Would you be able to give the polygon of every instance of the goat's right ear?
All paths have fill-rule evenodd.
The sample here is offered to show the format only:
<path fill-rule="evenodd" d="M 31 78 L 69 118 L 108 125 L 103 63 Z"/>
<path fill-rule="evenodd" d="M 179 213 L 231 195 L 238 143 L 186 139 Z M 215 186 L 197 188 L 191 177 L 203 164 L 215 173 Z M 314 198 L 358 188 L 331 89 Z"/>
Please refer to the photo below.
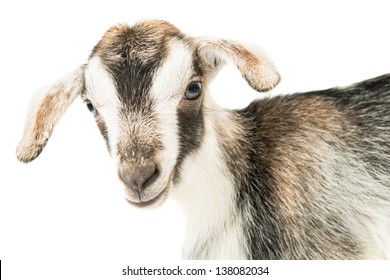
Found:
<path fill-rule="evenodd" d="M 198 54 L 206 65 L 215 71 L 219 70 L 224 64 L 229 63 L 235 65 L 252 88 L 260 92 L 271 90 L 273 88 L 280 82 L 280 76 L 276 68 L 273 63 L 265 53 L 258 47 L 253 45 L 249 46 L 244 44 L 229 40 L 197 38 Z"/>
<path fill-rule="evenodd" d="M 51 134 L 54 127 L 67 109 L 73 102 L 76 97 L 80 95 L 84 85 L 83 78 L 83 67 L 79 67 L 79 68 L 67 76 L 58 81 L 52 85 L 36 92 L 30 102 L 25 125 L 23 136 L 16 150 L 16 155 L 19 160 L 26 163 L 32 161 L 40 154 L 47 142 Z"/>

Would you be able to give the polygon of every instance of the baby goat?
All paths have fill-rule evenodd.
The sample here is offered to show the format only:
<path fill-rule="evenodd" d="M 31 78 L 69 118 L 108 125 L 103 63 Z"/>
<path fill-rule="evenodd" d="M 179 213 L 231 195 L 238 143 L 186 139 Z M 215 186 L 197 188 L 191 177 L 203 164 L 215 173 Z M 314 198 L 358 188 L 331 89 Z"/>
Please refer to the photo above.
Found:
<path fill-rule="evenodd" d="M 259 50 L 232 41 L 190 37 L 167 22 L 153 20 L 139 22 L 132 26 L 123 24 L 110 28 L 94 48 L 87 62 L 68 76 L 36 94 L 31 104 L 23 137 L 17 149 L 17 156 L 20 161 L 29 162 L 40 154 L 57 122 L 76 97 L 81 96 L 94 117 L 117 167 L 118 175 L 125 187 L 126 199 L 132 204 L 140 207 L 161 203 L 172 192 L 186 210 L 188 225 L 184 256 L 191 259 L 377 259 L 390 257 L 390 74 L 345 87 L 255 100 L 245 109 L 232 111 L 219 108 L 207 93 L 209 83 L 225 63 L 233 63 L 252 88 L 261 92 L 270 90 L 278 84 L 280 77 L 271 61 Z"/>

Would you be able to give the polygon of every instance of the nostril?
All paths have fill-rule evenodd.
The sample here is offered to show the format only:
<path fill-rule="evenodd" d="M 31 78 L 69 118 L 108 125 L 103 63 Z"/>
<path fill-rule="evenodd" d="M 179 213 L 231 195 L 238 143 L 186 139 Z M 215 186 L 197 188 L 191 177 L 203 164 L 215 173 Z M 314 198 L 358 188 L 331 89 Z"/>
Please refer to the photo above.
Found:
<path fill-rule="evenodd" d="M 138 180 L 137 181 L 138 185 L 140 186 L 142 190 L 149 186 L 150 185 L 155 181 L 158 176 L 159 172 L 157 167 L 155 164 L 151 164 L 143 168 L 141 168 Z"/>
<path fill-rule="evenodd" d="M 154 183 L 154 182 L 157 178 L 159 175 L 159 170 L 157 166 L 158 165 L 152 164 L 154 165 L 150 167 L 144 177 L 146 179 L 142 184 L 142 189 L 144 189 L 150 185 Z"/>
<path fill-rule="evenodd" d="M 141 192 L 149 186 L 154 183 L 160 174 L 159 169 L 156 164 L 152 163 L 145 166 L 140 167 L 120 168 L 119 171 L 119 178 L 129 187 L 135 191 Z"/>

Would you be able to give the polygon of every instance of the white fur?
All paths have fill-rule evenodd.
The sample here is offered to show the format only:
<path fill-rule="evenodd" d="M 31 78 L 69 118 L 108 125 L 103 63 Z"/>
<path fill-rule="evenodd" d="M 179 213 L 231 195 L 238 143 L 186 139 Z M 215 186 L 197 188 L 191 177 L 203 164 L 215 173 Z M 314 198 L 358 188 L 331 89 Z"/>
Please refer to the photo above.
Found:
<path fill-rule="evenodd" d="M 184 254 L 185 258 L 232 259 L 245 258 L 243 245 L 244 243 L 240 221 L 236 215 L 231 216 L 231 213 L 236 213 L 234 209 L 234 198 L 235 194 L 231 179 L 225 175 L 228 174 L 227 167 L 220 161 L 221 153 L 213 126 L 214 119 L 205 119 L 205 135 L 201 148 L 182 163 L 181 181 L 174 191 L 187 215 L 187 238 L 185 242 Z M 192 78 L 191 60 L 192 55 L 189 49 L 183 44 L 173 40 L 170 45 L 170 54 L 156 75 L 151 92 L 157 101 L 156 111 L 160 117 L 160 128 L 163 132 L 164 142 L 166 149 L 163 156 L 164 168 L 169 171 L 173 168 L 178 152 L 178 148 L 176 108 L 185 91 L 186 87 Z M 200 255 L 194 254 L 201 245 L 208 246 L 213 245 Z M 214 242 L 209 241 L 210 236 L 215 238 Z M 207 95 L 204 91 L 203 95 L 206 100 Z"/>
<path fill-rule="evenodd" d="M 187 234 L 184 246 L 184 258 L 189 259 L 246 259 L 246 253 L 245 242 L 242 229 L 242 222 L 238 216 L 234 204 L 236 195 L 232 179 L 226 165 L 221 160 L 222 154 L 214 128 L 216 122 L 222 121 L 222 119 L 215 119 L 211 116 L 205 119 L 205 133 L 202 146 L 196 153 L 189 157 L 183 162 L 181 178 L 182 180 L 179 185 L 175 188 L 175 194 L 179 202 L 183 207 L 187 215 Z M 202 245 L 208 248 L 202 252 Z M 208 99 L 210 107 L 212 101 Z"/>
<path fill-rule="evenodd" d="M 230 180 L 223 174 L 227 174 L 227 167 L 222 164 L 218 144 L 211 120 L 206 120 L 205 128 L 206 132 L 204 142 L 200 150 L 185 160 L 182 165 L 181 182 L 172 190 L 186 210 L 188 222 L 184 253 L 186 258 L 204 258 L 217 259 L 224 258 L 229 259 L 244 258 L 242 234 L 240 221 L 235 216 L 229 217 L 230 213 L 234 213 L 233 202 L 235 194 Z M 165 186 L 174 167 L 179 150 L 179 145 L 176 110 L 189 82 L 193 79 L 191 65 L 192 54 L 189 48 L 176 40 L 171 40 L 170 45 L 169 55 L 155 75 L 151 90 L 151 94 L 155 100 L 156 108 L 154 108 L 159 120 L 159 129 L 162 133 L 163 139 L 164 151 L 160 153 L 159 159 L 163 162 L 163 173 L 155 184 Z M 194 256 L 194 251 L 200 244 L 211 245 L 208 239 L 211 235 L 216 237 L 207 255 Z M 225 221 L 229 221 L 230 225 L 224 225 Z"/>
<path fill-rule="evenodd" d="M 178 102 L 184 93 L 185 88 L 191 80 L 192 76 L 191 62 L 192 58 L 192 54 L 189 48 L 181 42 L 175 40 L 171 40 L 169 46 L 169 54 L 161 67 L 156 74 L 152 85 L 151 92 L 155 99 L 157 104 L 169 101 L 174 103 L 170 100 L 174 99 Z"/>
<path fill-rule="evenodd" d="M 89 60 L 87 68 L 85 70 L 85 81 L 87 92 L 87 97 L 93 104 L 102 116 L 106 124 L 107 128 L 108 136 L 111 147 L 116 147 L 120 134 L 118 114 L 119 106 L 119 102 L 117 92 L 113 81 L 105 69 L 99 57 L 95 57 Z M 117 168 L 117 156 L 115 152 L 111 155 Z"/>

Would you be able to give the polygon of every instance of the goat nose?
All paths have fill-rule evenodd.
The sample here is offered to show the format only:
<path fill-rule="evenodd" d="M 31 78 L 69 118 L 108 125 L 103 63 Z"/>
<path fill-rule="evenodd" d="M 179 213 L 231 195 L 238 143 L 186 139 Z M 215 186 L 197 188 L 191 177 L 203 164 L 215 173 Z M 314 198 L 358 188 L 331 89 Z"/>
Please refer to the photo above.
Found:
<path fill-rule="evenodd" d="M 159 175 L 159 171 L 155 163 L 150 164 L 145 166 L 137 167 L 132 167 L 128 168 L 122 167 L 119 170 L 119 178 L 124 182 L 126 186 L 139 193 L 140 193 L 153 183 Z"/>

